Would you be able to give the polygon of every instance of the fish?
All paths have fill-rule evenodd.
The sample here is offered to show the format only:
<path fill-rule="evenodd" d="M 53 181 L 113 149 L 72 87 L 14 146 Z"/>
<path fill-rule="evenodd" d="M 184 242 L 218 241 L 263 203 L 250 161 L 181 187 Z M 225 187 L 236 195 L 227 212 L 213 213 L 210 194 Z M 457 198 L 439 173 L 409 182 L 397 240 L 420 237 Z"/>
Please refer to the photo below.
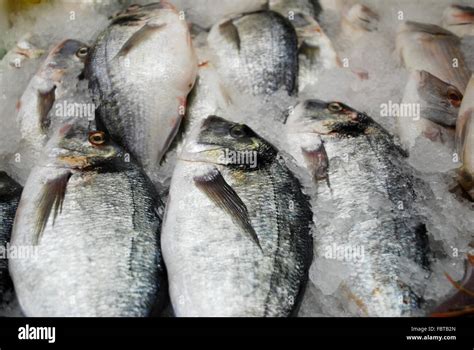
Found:
<path fill-rule="evenodd" d="M 300 92 L 304 90 L 307 85 L 316 84 L 321 70 L 341 67 L 341 61 L 331 41 L 318 23 L 317 18 L 321 12 L 321 8 L 319 2 L 306 0 L 293 1 L 271 0 L 269 4 L 270 9 L 275 11 L 286 17 L 294 27 L 296 31 L 298 39 L 298 58 L 299 62 L 298 85 L 298 91 Z"/>
<path fill-rule="evenodd" d="M 220 21 L 212 27 L 208 36 L 208 44 L 212 54 L 211 61 L 216 68 L 222 82 L 227 89 L 231 89 L 254 96 L 270 96 L 281 89 L 291 95 L 297 93 L 298 63 L 298 55 L 297 50 L 298 42 L 296 33 L 290 22 L 278 13 L 271 11 L 260 11 Z"/>
<path fill-rule="evenodd" d="M 454 86 L 443 81 L 426 71 L 422 71 L 414 70 L 410 75 L 405 91 L 402 103 L 406 105 L 413 104 L 418 105 L 419 111 L 411 116 L 396 116 L 398 134 L 403 145 L 408 149 L 412 148 L 415 144 L 417 137 L 422 136 L 434 142 L 439 142 L 449 144 L 454 142 L 454 129 L 463 97 L 462 93 Z"/>
<path fill-rule="evenodd" d="M 21 308 L 27 317 L 138 317 L 147 316 L 165 304 L 167 290 L 165 272 L 160 249 L 160 230 L 164 205 L 157 195 L 151 182 L 133 158 L 128 158 L 126 152 L 116 144 L 102 131 L 90 131 L 79 124 L 69 123 L 57 130 L 47 144 L 40 161 L 32 170 L 25 185 L 14 221 L 11 244 L 16 250 L 31 251 L 27 256 L 10 261 L 9 269 Z"/>
<path fill-rule="evenodd" d="M 462 164 L 458 173 L 458 179 L 461 186 L 467 193 L 470 198 L 474 200 L 474 103 L 474 75 L 470 80 L 462 103 L 459 112 L 459 114 L 456 125 L 456 135 L 455 137 L 456 151 Z"/>
<path fill-rule="evenodd" d="M 443 27 L 448 30 L 460 37 L 469 36 L 474 36 L 474 7 L 468 6 L 456 5 L 452 5 L 447 7 L 443 13 L 442 24 Z"/>
<path fill-rule="evenodd" d="M 311 233 L 312 213 L 308 196 L 303 192 L 301 183 L 289 169 L 287 159 L 272 145 L 258 135 L 246 125 L 232 122 L 217 116 L 208 116 L 192 133 L 179 157 L 172 180 L 162 232 L 163 257 L 168 271 L 171 300 L 176 316 L 231 316 L 282 317 L 296 314 L 306 283 L 313 250 Z"/>
<path fill-rule="evenodd" d="M 408 21 L 401 25 L 398 31 L 396 39 L 396 50 L 402 62 L 407 69 L 411 71 L 416 70 L 425 70 L 443 81 L 455 86 L 463 95 L 471 74 L 471 73 L 466 63 L 460 47 L 460 39 L 452 33 L 436 25 Z"/>
<path fill-rule="evenodd" d="M 450 295 L 433 310 L 430 314 L 431 317 L 451 317 L 471 315 L 474 313 L 474 256 L 469 254 L 468 253 L 466 261 L 464 276 L 460 282 L 456 282 L 452 277 L 447 274 L 446 275 L 447 280 L 455 287 L 456 291 Z"/>
<path fill-rule="evenodd" d="M 373 10 L 370 7 L 357 3 L 343 11 L 343 14 L 341 22 L 341 30 L 344 36 L 352 40 L 356 40 L 361 37 L 366 33 L 376 31 L 378 28 L 380 17 L 378 13 Z"/>
<path fill-rule="evenodd" d="M 73 89 L 78 83 L 83 73 L 85 61 L 89 53 L 89 47 L 84 43 L 76 40 L 68 39 L 58 44 L 51 50 L 43 63 L 37 72 L 30 81 L 21 97 L 17 103 L 17 120 L 20 128 L 22 140 L 31 147 L 35 154 L 39 154 L 47 141 L 50 130 L 50 126 L 56 121 L 52 119 L 62 119 L 51 112 L 55 102 L 65 95 L 67 91 Z"/>
<path fill-rule="evenodd" d="M 307 173 L 312 175 L 312 181 L 316 199 L 314 208 L 316 225 L 314 237 L 315 245 L 315 255 L 320 259 L 334 259 L 337 255 L 333 248 L 344 250 L 348 248 L 364 252 L 359 258 L 344 258 L 343 262 L 349 274 L 342 280 L 334 294 L 346 315 L 356 316 L 391 317 L 421 315 L 424 311 L 425 303 L 417 284 L 400 277 L 404 266 L 414 266 L 414 275 L 421 280 L 430 274 L 431 253 L 424 219 L 416 208 L 417 192 L 426 190 L 424 183 L 413 175 L 413 170 L 406 161 L 407 153 L 394 142 L 392 136 L 368 116 L 340 102 L 328 102 L 312 99 L 298 103 L 288 117 L 286 124 L 287 143 L 293 145 L 287 150 Z M 326 213 L 329 217 L 317 217 L 320 212 Z"/>
<path fill-rule="evenodd" d="M 178 11 L 169 2 L 164 1 L 143 6 L 133 5 L 113 17 L 109 26 L 99 35 L 92 48 L 90 56 L 86 64 L 85 76 L 89 79 L 91 93 L 97 107 L 96 118 L 101 130 L 105 131 L 118 143 L 134 156 L 140 164 L 148 172 L 157 168 L 177 133 L 186 110 L 186 99 L 194 84 L 197 72 L 197 59 L 186 21 L 182 20 Z"/>
<path fill-rule="evenodd" d="M 0 227 L 0 247 L 1 251 L 0 264 L 0 303 L 2 306 L 11 301 L 14 293 L 13 288 L 13 284 L 10 277 L 8 269 L 8 258 L 7 254 L 8 248 L 7 244 L 9 244 L 14 217 L 22 191 L 22 187 L 5 172 L 0 170 L 0 218 L 1 222 Z"/>

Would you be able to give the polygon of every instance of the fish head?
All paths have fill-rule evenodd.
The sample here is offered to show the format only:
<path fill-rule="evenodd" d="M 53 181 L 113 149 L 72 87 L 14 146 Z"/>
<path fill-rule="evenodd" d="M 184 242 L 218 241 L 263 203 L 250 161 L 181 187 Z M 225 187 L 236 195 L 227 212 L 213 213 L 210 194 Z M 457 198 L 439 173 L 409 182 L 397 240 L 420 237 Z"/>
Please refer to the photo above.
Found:
<path fill-rule="evenodd" d="M 122 149 L 110 139 L 106 133 L 102 131 L 90 131 L 83 127 L 72 124 L 65 124 L 56 131 L 46 146 L 46 154 L 55 166 L 59 166 L 74 169 L 85 169 L 100 165 L 118 158 L 123 154 Z"/>
<path fill-rule="evenodd" d="M 463 95 L 458 88 L 440 79 L 426 71 L 414 71 L 411 78 L 414 79 L 416 86 L 416 92 L 420 102 L 420 113 L 423 117 L 441 125 L 452 126 L 456 125 L 456 121 L 463 98 Z"/>
<path fill-rule="evenodd" d="M 377 30 L 379 19 L 379 15 L 367 6 L 360 4 L 355 4 L 347 10 L 344 16 L 344 20 L 351 24 L 351 27 L 356 29 L 365 31 L 370 32 Z"/>
<path fill-rule="evenodd" d="M 370 118 L 364 114 L 340 102 L 329 102 L 314 99 L 307 100 L 297 105 L 289 116 L 286 123 L 291 132 L 308 133 L 312 133 L 321 135 L 338 136 L 342 137 L 357 136 L 365 132 L 370 122 Z"/>
<path fill-rule="evenodd" d="M 272 161 L 277 154 L 277 150 L 269 143 L 254 132 L 251 128 L 246 125 L 232 122 L 217 116 L 212 115 L 204 119 L 201 125 L 193 131 L 194 134 L 187 143 L 181 155 L 181 159 L 191 161 L 204 162 L 223 165 L 235 165 L 242 168 L 250 167 L 255 168 Z M 242 156 L 254 159 L 258 159 L 258 164 L 252 163 L 246 164 L 245 162 L 237 164 L 232 162 L 232 157 L 236 158 Z"/>
<path fill-rule="evenodd" d="M 40 74 L 45 80 L 50 81 L 54 84 L 60 84 L 64 79 L 64 75 L 69 75 L 75 78 L 81 76 L 83 72 L 86 60 L 89 54 L 89 47 L 84 43 L 77 40 L 68 39 L 63 41 L 53 48 L 46 59 Z"/>

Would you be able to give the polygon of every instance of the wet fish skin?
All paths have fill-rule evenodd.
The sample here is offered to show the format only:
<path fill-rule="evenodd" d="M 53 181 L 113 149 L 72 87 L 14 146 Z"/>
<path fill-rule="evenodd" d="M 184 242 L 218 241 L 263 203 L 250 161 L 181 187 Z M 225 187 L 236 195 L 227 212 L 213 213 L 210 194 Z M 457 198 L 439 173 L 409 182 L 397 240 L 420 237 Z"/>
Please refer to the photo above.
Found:
<path fill-rule="evenodd" d="M 197 60 L 187 25 L 173 6 L 166 1 L 143 6 L 133 5 L 113 18 L 110 25 L 97 39 L 87 63 L 86 74 L 90 82 L 90 88 L 96 103 L 99 121 L 115 140 L 133 154 L 141 165 L 147 170 L 157 166 L 177 133 L 185 110 L 187 96 L 194 84 L 197 71 Z"/>
<path fill-rule="evenodd" d="M 442 23 L 444 28 L 452 32 L 460 37 L 474 35 L 474 7 L 458 5 L 450 5 L 443 13 L 443 18 Z"/>
<path fill-rule="evenodd" d="M 425 70 L 440 79 L 458 88 L 463 95 L 471 74 L 467 66 L 460 48 L 460 39 L 452 33 L 438 26 L 429 24 L 408 21 L 399 27 L 396 40 L 396 49 L 405 67 L 410 70 Z"/>
<path fill-rule="evenodd" d="M 474 198 L 474 107 L 473 103 L 474 99 L 474 77 L 471 77 L 462 103 L 460 109 L 456 127 L 456 147 L 462 166 L 459 170 L 459 181 L 461 185 L 473 200 Z"/>
<path fill-rule="evenodd" d="M 321 70 L 325 69 L 329 69 L 341 66 L 341 62 L 331 41 L 324 32 L 317 21 L 318 15 L 322 12 L 318 2 L 308 1 L 285 1 L 275 0 L 269 2 L 270 9 L 279 13 L 290 20 L 296 31 L 298 39 L 298 56 L 299 62 L 298 85 L 298 90 L 301 91 L 308 85 L 316 83 Z"/>
<path fill-rule="evenodd" d="M 454 132 L 450 129 L 455 126 L 463 95 L 456 87 L 441 80 L 426 71 L 412 71 L 406 86 L 402 103 L 415 105 L 419 106 L 419 116 L 401 116 L 397 117 L 397 131 L 404 146 L 409 149 L 415 145 L 416 139 L 420 136 L 426 137 L 432 141 L 447 144 L 452 144 L 454 139 Z"/>
<path fill-rule="evenodd" d="M 323 144 L 326 162 L 303 163 L 309 170 L 318 171 L 309 165 L 323 165 L 326 176 L 315 179 L 316 195 L 320 206 L 333 208 L 335 218 L 323 224 L 316 222 L 315 246 L 317 257 L 325 258 L 328 247 L 364 247 L 364 258 L 344 260 L 350 276 L 343 280 L 335 294 L 342 300 L 342 306 L 348 314 L 361 316 L 406 316 L 423 314 L 422 296 L 414 286 L 399 277 L 403 267 L 409 262 L 417 267 L 417 271 L 422 277 L 429 272 L 430 253 L 423 219 L 417 212 L 415 204 L 418 181 L 405 161 L 406 153 L 393 142 L 392 137 L 369 117 L 339 102 L 326 102 L 318 100 L 307 100 L 297 106 L 287 120 L 288 140 L 294 147 L 288 151 L 298 159 L 304 159 L 301 155 L 313 139 L 314 148 L 320 150 Z"/>
<path fill-rule="evenodd" d="M 17 248 L 35 247 L 34 255 L 11 261 L 9 268 L 21 308 L 26 316 L 122 316 L 148 316 L 155 306 L 163 301 L 166 289 L 159 239 L 162 205 L 160 199 L 154 195 L 154 187 L 133 160 L 129 162 L 123 159 L 124 151 L 105 137 L 103 132 L 90 132 L 67 124 L 49 141 L 42 162 L 32 170 L 25 187 L 14 222 L 11 245 Z"/>
<path fill-rule="evenodd" d="M 174 173 L 162 233 L 163 254 L 169 275 L 170 297 L 177 316 L 287 316 L 296 312 L 307 278 L 308 269 L 312 259 L 312 239 L 309 233 L 312 215 L 308 199 L 301 191 L 301 185 L 288 168 L 284 160 L 275 148 L 244 125 L 233 123 L 215 116 L 209 116 L 198 129 L 198 135 L 190 139 L 183 150 Z M 250 163 L 230 164 L 223 158 L 225 150 L 237 152 L 257 152 L 257 165 L 253 169 Z"/>
<path fill-rule="evenodd" d="M 7 245 L 10 241 L 11 232 L 14 218 L 17 206 L 20 199 L 22 188 L 4 172 L 0 170 L 0 218 L 1 222 L 0 227 L 0 246 L 3 251 L 2 256 L 0 259 L 0 302 L 2 306 L 7 302 L 9 302 L 13 292 L 13 285 L 8 270 L 8 261 L 5 256 Z"/>
<path fill-rule="evenodd" d="M 36 74 L 31 80 L 22 96 L 17 104 L 17 118 L 20 128 L 22 137 L 35 151 L 39 153 L 46 142 L 53 115 L 49 113 L 53 107 L 55 101 L 65 94 L 66 90 L 73 89 L 77 84 L 80 76 L 83 72 L 85 60 L 90 50 L 86 44 L 76 40 L 69 39 L 60 43 L 52 49 Z"/>
<path fill-rule="evenodd" d="M 295 93 L 297 88 L 298 61 L 297 52 L 297 37 L 295 31 L 287 19 L 272 11 L 261 11 L 234 18 L 226 19 L 213 26 L 208 37 L 209 46 L 213 53 L 212 61 L 227 88 L 232 87 L 249 94 L 256 95 L 271 95 L 279 90 L 285 90 L 290 94 Z"/>

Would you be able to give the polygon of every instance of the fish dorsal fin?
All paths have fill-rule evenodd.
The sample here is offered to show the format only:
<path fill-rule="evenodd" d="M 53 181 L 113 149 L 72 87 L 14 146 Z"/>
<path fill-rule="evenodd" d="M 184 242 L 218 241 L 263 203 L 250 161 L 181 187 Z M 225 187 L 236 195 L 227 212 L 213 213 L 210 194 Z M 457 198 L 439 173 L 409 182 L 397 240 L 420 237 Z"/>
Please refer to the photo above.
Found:
<path fill-rule="evenodd" d="M 37 95 L 38 93 L 38 103 L 37 108 L 40 119 L 39 122 L 40 122 L 41 130 L 46 133 L 50 124 L 50 120 L 48 119 L 48 115 L 55 101 L 55 97 L 56 85 L 53 85 L 49 90 L 45 91 L 38 90 Z"/>
<path fill-rule="evenodd" d="M 51 215 L 53 215 L 53 225 L 59 213 L 61 213 L 64 199 L 66 192 L 67 184 L 72 174 L 70 172 L 66 172 L 57 177 L 46 182 L 43 188 L 38 204 L 38 208 L 35 229 L 35 244 L 38 244 Z"/>
<path fill-rule="evenodd" d="M 145 41 L 154 33 L 159 30 L 163 29 L 166 25 L 165 23 L 161 24 L 147 23 L 132 35 L 125 43 L 119 51 L 115 57 L 115 58 L 119 58 L 125 56 L 135 47 L 141 43 Z"/>
<path fill-rule="evenodd" d="M 250 237 L 258 246 L 262 250 L 257 234 L 251 224 L 246 206 L 238 195 L 230 185 L 225 180 L 221 173 L 216 169 L 214 169 L 207 174 L 200 176 L 194 177 L 194 181 L 197 187 L 214 203 L 229 214 L 235 223 L 239 225 Z"/>

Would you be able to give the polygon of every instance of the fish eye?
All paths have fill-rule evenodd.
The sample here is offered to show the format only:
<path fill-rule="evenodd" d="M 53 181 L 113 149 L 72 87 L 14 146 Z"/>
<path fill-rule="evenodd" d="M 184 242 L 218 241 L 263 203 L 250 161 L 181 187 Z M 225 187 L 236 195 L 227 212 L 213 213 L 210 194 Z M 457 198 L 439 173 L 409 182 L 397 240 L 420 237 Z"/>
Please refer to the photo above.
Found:
<path fill-rule="evenodd" d="M 86 57 L 89 51 L 88 47 L 82 46 L 84 47 L 79 48 L 76 53 L 76 56 L 80 58 L 82 58 Z"/>
<path fill-rule="evenodd" d="M 243 126 L 241 125 L 236 125 L 230 129 L 230 135 L 234 138 L 241 138 L 246 136 L 246 133 Z"/>
<path fill-rule="evenodd" d="M 327 108 L 331 111 L 334 112 L 338 112 L 342 110 L 343 108 L 340 104 L 336 102 L 331 102 L 333 103 L 329 103 Z"/>
<path fill-rule="evenodd" d="M 105 133 L 101 131 L 94 131 L 89 133 L 89 137 L 88 139 L 91 144 L 97 146 L 104 144 L 106 140 L 105 139 Z"/>
<path fill-rule="evenodd" d="M 463 98 L 463 96 L 457 91 L 453 89 L 448 89 L 448 91 L 447 95 L 450 102 L 453 106 L 458 107 L 459 107 Z"/>

